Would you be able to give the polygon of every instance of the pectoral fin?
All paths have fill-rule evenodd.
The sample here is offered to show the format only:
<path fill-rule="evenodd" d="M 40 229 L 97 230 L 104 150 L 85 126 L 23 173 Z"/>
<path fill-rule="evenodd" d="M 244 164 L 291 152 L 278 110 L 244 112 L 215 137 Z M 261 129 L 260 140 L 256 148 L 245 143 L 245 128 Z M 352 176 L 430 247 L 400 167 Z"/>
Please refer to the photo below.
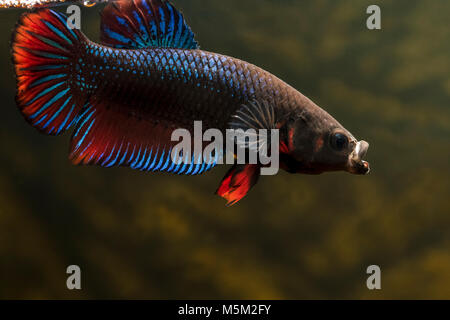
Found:
<path fill-rule="evenodd" d="M 257 182 L 259 178 L 260 174 L 260 166 L 255 164 L 249 164 L 243 165 L 235 164 L 227 173 L 221 183 L 216 193 L 218 195 L 227 200 L 227 206 L 231 206 L 241 200 Z"/>
<path fill-rule="evenodd" d="M 255 100 L 241 106 L 232 117 L 229 126 L 232 129 L 237 130 L 241 130 L 246 133 L 237 138 L 236 144 L 241 147 L 256 151 L 260 151 L 264 148 L 267 148 L 270 144 L 270 133 L 262 136 L 260 130 L 270 130 L 276 128 L 275 117 L 275 112 L 273 106 L 266 101 L 257 101 Z M 253 136 L 253 141 L 248 141 L 247 139 Z"/>

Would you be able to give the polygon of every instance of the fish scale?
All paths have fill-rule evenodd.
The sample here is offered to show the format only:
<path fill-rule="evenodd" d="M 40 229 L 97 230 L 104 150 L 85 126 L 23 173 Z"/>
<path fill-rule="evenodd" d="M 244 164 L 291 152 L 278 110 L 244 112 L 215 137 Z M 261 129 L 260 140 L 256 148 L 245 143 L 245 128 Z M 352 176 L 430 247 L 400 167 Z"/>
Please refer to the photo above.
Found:
<path fill-rule="evenodd" d="M 273 103 L 277 108 L 286 107 L 285 100 L 295 104 L 295 97 L 289 98 L 289 94 L 295 96 L 295 91 L 286 89 L 286 84 L 262 69 L 241 60 L 200 50 L 166 49 L 161 48 L 138 50 L 112 49 L 91 42 L 86 48 L 80 74 L 86 81 L 79 86 L 92 89 L 85 92 L 86 95 L 94 95 L 105 101 L 125 103 L 132 106 L 136 117 L 140 114 L 151 121 L 164 121 L 171 127 L 184 126 L 189 129 L 195 120 L 203 120 L 206 129 L 216 127 L 225 129 L 231 115 L 242 105 L 251 100 L 265 100 Z M 277 100 L 283 103 L 277 106 Z"/>

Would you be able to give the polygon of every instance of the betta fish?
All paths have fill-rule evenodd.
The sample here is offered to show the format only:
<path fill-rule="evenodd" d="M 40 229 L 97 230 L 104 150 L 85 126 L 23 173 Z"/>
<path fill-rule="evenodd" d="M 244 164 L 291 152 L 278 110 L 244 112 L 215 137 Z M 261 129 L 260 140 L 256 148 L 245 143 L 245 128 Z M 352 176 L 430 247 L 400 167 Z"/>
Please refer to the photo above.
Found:
<path fill-rule="evenodd" d="M 278 129 L 279 133 L 279 155 L 280 167 L 290 173 L 318 174 L 329 171 L 345 171 L 355 174 L 369 173 L 369 163 L 363 160 L 369 146 L 367 142 L 358 140 L 329 114 L 294 88 L 270 73 L 252 64 L 232 57 L 201 50 L 183 15 L 167 0 L 118 0 L 107 5 L 101 13 L 101 43 L 93 43 L 79 30 L 70 28 L 64 15 L 47 7 L 23 14 L 13 34 L 12 52 L 17 82 L 17 104 L 25 119 L 34 127 L 47 135 L 59 135 L 72 128 L 70 159 L 74 164 L 95 165 L 106 167 L 124 166 L 143 171 L 163 171 L 177 174 L 196 175 L 209 171 L 217 165 L 217 157 L 211 157 L 206 161 L 184 158 L 176 162 L 171 155 L 175 146 L 170 134 L 180 127 L 192 132 L 194 121 L 202 121 L 203 129 L 216 128 L 224 132 L 230 129 Z M 231 205 L 243 198 L 259 179 L 261 164 L 239 164 L 235 163 L 223 179 L 216 193 Z"/>

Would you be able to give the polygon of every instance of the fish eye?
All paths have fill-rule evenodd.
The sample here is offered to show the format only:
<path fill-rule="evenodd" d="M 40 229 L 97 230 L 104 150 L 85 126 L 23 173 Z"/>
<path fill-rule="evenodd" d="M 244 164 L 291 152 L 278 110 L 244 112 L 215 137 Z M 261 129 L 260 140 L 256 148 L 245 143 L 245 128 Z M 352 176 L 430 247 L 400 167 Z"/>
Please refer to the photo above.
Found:
<path fill-rule="evenodd" d="M 341 151 L 345 149 L 348 145 L 349 140 L 348 139 L 344 134 L 340 133 L 336 133 L 332 135 L 331 140 L 331 145 L 333 149 L 337 151 Z"/>

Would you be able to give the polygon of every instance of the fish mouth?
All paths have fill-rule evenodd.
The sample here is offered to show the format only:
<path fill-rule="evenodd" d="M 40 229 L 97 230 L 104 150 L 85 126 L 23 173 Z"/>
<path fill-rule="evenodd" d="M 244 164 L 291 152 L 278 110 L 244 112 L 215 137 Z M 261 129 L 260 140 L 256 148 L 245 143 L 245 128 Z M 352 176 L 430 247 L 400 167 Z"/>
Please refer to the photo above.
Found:
<path fill-rule="evenodd" d="M 357 142 L 352 152 L 349 157 L 348 164 L 348 171 L 354 174 L 368 174 L 370 171 L 370 167 L 368 162 L 363 160 L 362 158 L 365 157 L 369 147 L 369 143 L 365 141 L 361 140 L 362 141 Z"/>

